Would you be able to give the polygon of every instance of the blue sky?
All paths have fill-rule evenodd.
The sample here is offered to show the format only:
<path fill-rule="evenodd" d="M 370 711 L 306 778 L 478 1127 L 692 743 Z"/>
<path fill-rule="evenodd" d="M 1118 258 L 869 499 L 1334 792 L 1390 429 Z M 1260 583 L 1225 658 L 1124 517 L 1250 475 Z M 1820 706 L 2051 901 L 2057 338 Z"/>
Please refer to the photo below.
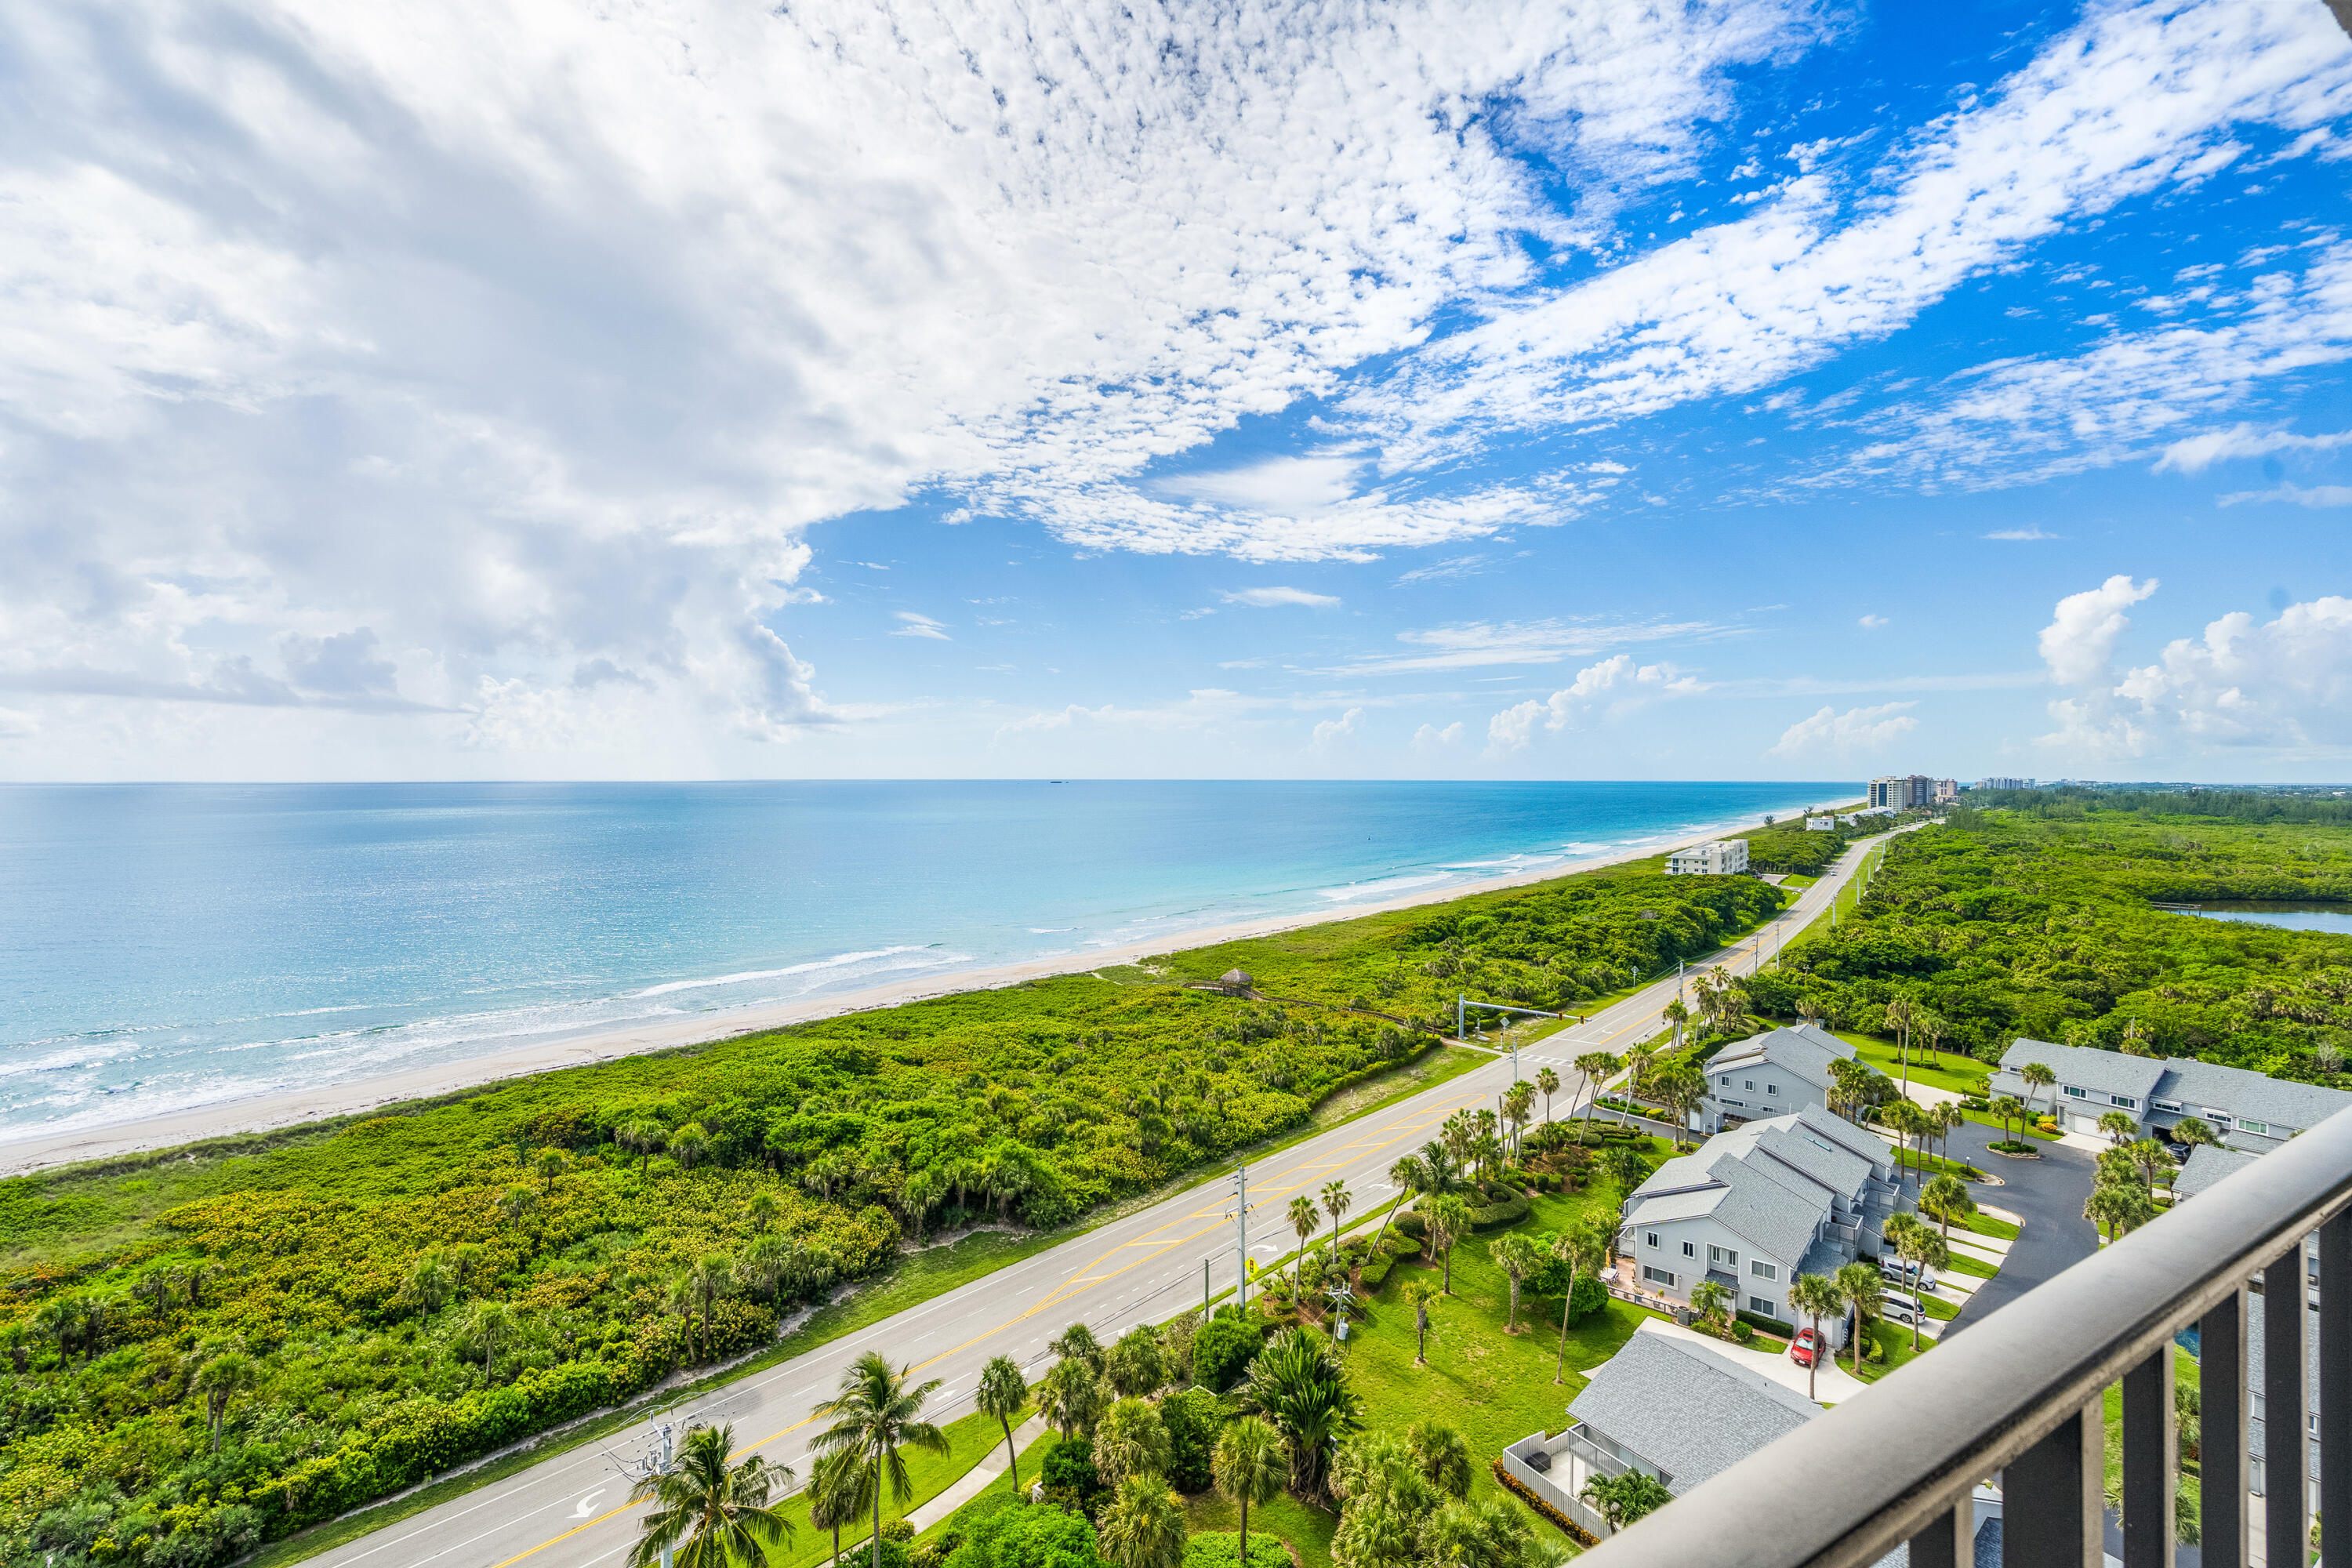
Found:
<path fill-rule="evenodd" d="M 670 2 L 610 14 L 516 0 L 377 16 L 350 6 L 30 5 L 9 16 L 0 447 L 0 778 L 1030 775 L 1818 778 L 1850 773 L 2343 780 L 2352 742 L 2352 47 L 2318 0 L 2092 6 L 1783 5 L 1195 7 L 836 5 L 805 15 Z"/>

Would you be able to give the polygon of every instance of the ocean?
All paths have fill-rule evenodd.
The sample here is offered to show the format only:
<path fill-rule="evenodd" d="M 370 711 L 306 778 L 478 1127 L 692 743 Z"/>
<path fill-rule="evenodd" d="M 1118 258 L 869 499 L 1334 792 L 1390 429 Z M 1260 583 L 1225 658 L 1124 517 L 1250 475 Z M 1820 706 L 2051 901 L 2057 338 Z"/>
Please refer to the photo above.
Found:
<path fill-rule="evenodd" d="M 1042 781 L 642 784 L 0 786 L 0 1138 L 112 1124 L 293 1087 L 307 1088 L 470 1058 L 552 1039 L 860 989 L 878 983 L 1113 947 L 1240 920 L 1328 910 L 1669 841 L 1706 825 L 1854 797 L 1852 784 L 1612 784 L 1170 783 Z"/>

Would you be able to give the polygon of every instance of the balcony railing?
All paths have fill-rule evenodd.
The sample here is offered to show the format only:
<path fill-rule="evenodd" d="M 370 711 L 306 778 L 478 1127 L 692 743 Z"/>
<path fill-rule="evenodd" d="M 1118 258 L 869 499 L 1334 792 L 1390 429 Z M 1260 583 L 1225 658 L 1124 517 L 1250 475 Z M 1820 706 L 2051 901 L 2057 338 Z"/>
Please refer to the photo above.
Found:
<path fill-rule="evenodd" d="M 2170 1347 L 2180 1330 L 2200 1329 L 2201 1551 L 2204 1568 L 2246 1568 L 2250 1549 L 2248 1314 L 2262 1311 L 2264 1436 L 2285 1446 L 2259 1502 L 2268 1568 L 2300 1568 L 2306 1555 L 2306 1294 L 2301 1247 L 2318 1232 L 2317 1395 L 2322 1568 L 2352 1568 L 2352 1110 L 2340 1113 L 2014 1301 L 1612 1539 L 1581 1561 L 1592 1568 L 1864 1568 L 1907 1542 L 1911 1568 L 1962 1568 L 1972 1562 L 1972 1489 L 1997 1477 L 2003 1489 L 2002 1561 L 2006 1568 L 2101 1568 L 2105 1529 L 2104 1392 L 2122 1384 L 2120 1520 L 2125 1568 L 2174 1568 L 2175 1420 Z M 2253 1294 L 2249 1286 L 2270 1265 L 2291 1288 Z"/>

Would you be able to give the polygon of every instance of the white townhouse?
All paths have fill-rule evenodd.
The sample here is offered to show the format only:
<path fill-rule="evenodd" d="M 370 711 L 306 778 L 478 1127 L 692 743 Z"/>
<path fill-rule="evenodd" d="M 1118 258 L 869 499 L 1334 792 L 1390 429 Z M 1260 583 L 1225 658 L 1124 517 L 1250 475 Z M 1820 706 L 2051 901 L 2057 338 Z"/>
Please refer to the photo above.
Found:
<path fill-rule="evenodd" d="M 1694 1110 L 1697 1130 L 1710 1134 L 1759 1118 L 1789 1114 L 1807 1108 L 1827 1110 L 1833 1079 L 1829 1064 L 1855 1056 L 1853 1047 L 1816 1025 L 1805 1024 L 1771 1031 L 1727 1046 L 1706 1064 L 1710 1091 Z"/>
<path fill-rule="evenodd" d="M 1990 1083 L 1992 1094 L 2030 1098 L 2036 1112 L 2055 1111 L 2066 1130 L 2098 1136 L 2100 1117 L 2113 1110 L 2126 1112 L 2145 1130 L 2163 1133 L 2186 1118 L 2200 1119 L 2219 1135 L 2226 1147 L 2258 1156 L 2352 1104 L 2352 1093 L 2187 1058 L 2150 1058 L 2091 1047 L 2070 1047 L 2021 1037 L 2004 1054 Z M 2057 1081 L 2048 1089 L 2035 1089 L 2021 1076 L 2026 1065 L 2048 1066 Z"/>
<path fill-rule="evenodd" d="M 1884 1226 L 1900 1201 L 1891 1148 L 1880 1138 L 1822 1110 L 1806 1109 L 1791 1115 L 1751 1121 L 1711 1139 L 1696 1152 L 1664 1162 L 1626 1201 L 1619 1247 L 1633 1262 L 1634 1281 L 1646 1291 L 1686 1303 L 1700 1280 L 1712 1279 L 1731 1291 L 1738 1310 L 1788 1322 L 1787 1285 L 1798 1273 L 1825 1273 L 1881 1249 Z M 1823 1324 L 1835 1340 L 1843 1331 Z"/>
<path fill-rule="evenodd" d="M 1746 873 L 1749 865 L 1748 842 L 1743 838 L 1701 843 L 1673 851 L 1668 857 L 1666 875 L 1716 875 Z"/>

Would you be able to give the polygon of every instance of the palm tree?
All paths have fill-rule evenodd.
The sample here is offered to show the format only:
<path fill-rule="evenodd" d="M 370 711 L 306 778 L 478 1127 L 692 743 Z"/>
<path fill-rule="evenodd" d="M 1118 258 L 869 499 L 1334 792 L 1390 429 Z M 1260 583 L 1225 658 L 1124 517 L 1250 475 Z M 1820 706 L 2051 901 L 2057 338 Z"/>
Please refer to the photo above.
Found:
<path fill-rule="evenodd" d="M 1185 1518 L 1180 1503 L 1165 1481 L 1156 1474 L 1141 1473 L 1125 1477 L 1100 1519 L 1097 1534 L 1104 1557 L 1118 1568 L 1177 1568 L 1183 1559 L 1186 1538 Z"/>
<path fill-rule="evenodd" d="M 1916 1018 L 1916 1010 L 1908 996 L 1898 993 L 1886 1005 L 1885 1012 L 1886 1026 L 1897 1032 L 1898 1058 L 1902 1069 L 1901 1092 L 1907 1098 L 1908 1042 L 1910 1030 Z"/>
<path fill-rule="evenodd" d="M 543 1183 L 543 1196 L 551 1198 L 553 1183 L 567 1170 L 570 1161 L 562 1151 L 551 1147 L 541 1150 L 534 1163 L 534 1167 Z"/>
<path fill-rule="evenodd" d="M 1712 1325 L 1719 1316 L 1727 1318 L 1730 1314 L 1726 1310 L 1732 1300 L 1730 1292 L 1717 1280 L 1710 1279 L 1699 1281 L 1690 1291 L 1689 1305 L 1703 1325 Z"/>
<path fill-rule="evenodd" d="M 1247 1568 L 1247 1513 L 1253 1503 L 1263 1504 L 1273 1500 L 1283 1485 L 1286 1468 L 1279 1434 L 1262 1418 L 1245 1415 L 1226 1423 L 1211 1455 L 1211 1473 L 1218 1492 L 1235 1503 L 1239 1511 L 1240 1568 Z"/>
<path fill-rule="evenodd" d="M 1886 1226 L 1886 1237 L 1906 1265 L 1911 1288 L 1916 1297 L 1923 1268 L 1948 1268 L 1948 1253 L 1944 1243 L 1932 1229 L 1907 1214 L 1890 1216 Z M 1913 1352 L 1918 1352 L 1921 1328 L 1917 1315 L 1913 1316 Z"/>
<path fill-rule="evenodd" d="M 778 1215 L 779 1205 L 772 1194 L 763 1190 L 754 1194 L 747 1205 L 747 1214 L 752 1222 L 755 1236 L 764 1235 Z"/>
<path fill-rule="evenodd" d="M 1384 1244 L 1386 1232 L 1405 1198 L 1429 1189 L 1431 1174 L 1425 1162 L 1416 1155 L 1406 1154 L 1391 1164 L 1388 1173 L 1389 1179 L 1398 1191 L 1388 1214 L 1384 1218 L 1375 1247 L 1376 1251 Z"/>
<path fill-rule="evenodd" d="M 190 1391 L 204 1397 L 213 1452 L 216 1457 L 221 1450 L 224 1422 L 233 1398 L 251 1389 L 258 1380 L 258 1371 L 253 1361 L 240 1351 L 230 1349 L 208 1359 L 196 1370 L 189 1384 Z"/>
<path fill-rule="evenodd" d="M 1513 1160 L 1520 1158 L 1519 1131 L 1532 1117 L 1535 1086 L 1525 1080 L 1517 1080 L 1503 1097 L 1504 1118 L 1508 1127 Z"/>
<path fill-rule="evenodd" d="M 1506 1334 L 1517 1334 L 1516 1315 L 1522 1282 L 1543 1266 L 1544 1255 L 1533 1238 L 1521 1232 L 1511 1231 L 1489 1243 L 1490 1255 L 1496 1265 L 1505 1272 L 1509 1282 Z"/>
<path fill-rule="evenodd" d="M 2025 1120 L 2030 1113 L 2029 1108 L 2015 1097 L 2004 1095 L 1992 1100 L 1989 1108 L 1990 1112 L 2000 1119 L 2004 1142 L 2011 1141 L 2009 1131 L 2011 1121 L 2018 1124 L 2021 1135 Z"/>
<path fill-rule="evenodd" d="M 1951 1132 L 1966 1122 L 1966 1113 L 1956 1100 L 1943 1100 L 1930 1108 L 1928 1114 L 1933 1122 L 1939 1147 L 1945 1157 L 1948 1159 L 1948 1139 Z"/>
<path fill-rule="evenodd" d="M 1853 1373 L 1858 1377 L 1863 1351 L 1863 1338 L 1866 1321 L 1874 1316 L 1884 1285 L 1879 1269 L 1873 1264 L 1858 1260 L 1840 1268 L 1832 1279 L 1851 1315 Z"/>
<path fill-rule="evenodd" d="M 1405 1284 L 1402 1300 L 1414 1309 L 1417 1341 L 1414 1365 L 1426 1366 L 1426 1340 L 1432 1325 L 1431 1306 L 1443 1293 L 1424 1280 L 1415 1279 Z"/>
<path fill-rule="evenodd" d="M 1622 1144 L 1602 1152 L 1598 1163 L 1603 1172 L 1620 1190 L 1621 1196 L 1630 1196 L 1644 1178 L 1647 1170 L 1642 1156 L 1628 1145 Z"/>
<path fill-rule="evenodd" d="M 1551 1121 L 1549 1106 L 1553 1096 L 1560 1087 L 1560 1079 L 1553 1068 L 1547 1066 L 1539 1069 L 1534 1081 L 1544 1099 L 1544 1121 Z"/>
<path fill-rule="evenodd" d="M 1423 1479 L 1444 1496 L 1458 1500 L 1466 1498 L 1473 1477 L 1471 1449 L 1458 1430 L 1440 1422 L 1415 1421 L 1407 1427 L 1404 1439 Z"/>
<path fill-rule="evenodd" d="M 1170 1436 L 1157 1408 L 1141 1398 L 1123 1397 L 1111 1404 L 1096 1433 L 1093 1447 L 1094 1465 L 1104 1484 L 1115 1489 L 1127 1479 L 1135 1475 L 1163 1477 L 1170 1464 Z"/>
<path fill-rule="evenodd" d="M 1339 1230 L 1340 1222 L 1352 1207 L 1353 1200 L 1343 1180 L 1335 1179 L 1323 1186 L 1319 1194 L 1322 1207 L 1330 1216 L 1332 1226 L 1331 1258 L 1335 1267 L 1339 1259 Z"/>
<path fill-rule="evenodd" d="M 1601 1259 L 1613 1246 L 1614 1232 L 1604 1222 L 1592 1216 L 1571 1223 L 1556 1237 L 1553 1252 L 1570 1265 L 1570 1289 L 1562 1295 L 1562 1314 L 1556 1357 L 1555 1385 L 1563 1384 L 1565 1343 L 1573 1300 L 1575 1280 L 1588 1262 L 1597 1267 Z"/>
<path fill-rule="evenodd" d="M 2098 1130 L 2109 1137 L 2114 1147 L 2121 1147 L 2132 1141 L 2138 1133 L 2138 1122 L 2129 1113 L 2117 1110 L 2103 1113 L 2097 1122 Z"/>
<path fill-rule="evenodd" d="M 520 1223 L 522 1218 L 537 1208 L 540 1203 L 540 1194 L 526 1185 L 509 1185 L 498 1205 L 510 1223 Z"/>
<path fill-rule="evenodd" d="M 2126 1151 L 2141 1169 L 2147 1184 L 2148 1194 L 2152 1204 L 2157 1193 L 2157 1178 L 2161 1172 L 2174 1168 L 2176 1163 L 2163 1143 L 2153 1138 L 2140 1138 L 2129 1144 Z"/>
<path fill-rule="evenodd" d="M 1950 1225 L 1957 1219 L 1964 1219 L 1976 1212 L 1976 1205 L 1965 1184 L 1955 1176 L 1947 1173 L 1938 1175 L 1927 1184 L 1919 1199 L 1919 1207 L 1937 1219 L 1941 1226 L 1941 1237 L 1948 1245 Z"/>
<path fill-rule="evenodd" d="M 2137 1185 L 2103 1183 L 2095 1186 L 2086 1201 L 2083 1215 L 2103 1229 L 2110 1243 L 2153 1216 L 2155 1209 L 2147 1197 Z"/>
<path fill-rule="evenodd" d="M 1576 1058 L 1574 1065 L 1585 1080 L 1588 1096 L 1583 1125 L 1580 1132 L 1580 1142 L 1590 1142 L 1591 1119 L 1598 1106 L 1598 1097 L 1601 1086 L 1618 1070 L 1621 1065 L 1618 1058 L 1605 1051 L 1587 1052 Z"/>
<path fill-rule="evenodd" d="M 1898 1158 L 1898 1179 L 1905 1170 L 1907 1142 L 1912 1136 L 1921 1131 L 1922 1114 L 1917 1106 L 1907 1100 L 1898 1100 L 1880 1109 L 1879 1115 L 1881 1123 L 1895 1134 Z"/>
<path fill-rule="evenodd" d="M 837 1563 L 841 1555 L 840 1538 L 843 1526 L 861 1519 L 871 1505 L 872 1472 L 858 1463 L 858 1455 L 840 1451 L 819 1459 L 814 1469 L 809 1489 L 811 1523 L 816 1528 L 829 1530 L 833 1538 L 832 1562 Z"/>
<path fill-rule="evenodd" d="M 664 1148 L 667 1135 L 658 1123 L 640 1118 L 626 1123 L 615 1131 L 614 1137 L 617 1146 L 638 1156 L 641 1162 L 641 1175 L 645 1173 L 652 1153 Z"/>
<path fill-rule="evenodd" d="M 2174 1140 L 2193 1149 L 2200 1145 L 2219 1145 L 2219 1140 L 2212 1127 L 2200 1118 L 2182 1117 L 2171 1130 Z"/>
<path fill-rule="evenodd" d="M 1691 1008 L 1678 996 L 1666 1004 L 1661 1010 L 1661 1017 L 1673 1026 L 1673 1048 L 1678 1052 L 1682 1047 L 1684 1026 L 1691 1016 Z M 1646 1058 L 1650 1051 L 1643 1050 L 1642 1055 Z"/>
<path fill-rule="evenodd" d="M 2034 1096 L 2039 1090 L 2055 1084 L 2055 1075 L 2047 1065 L 2040 1063 L 2028 1063 L 2021 1070 L 2019 1076 L 2029 1088 L 2024 1103 L 2030 1112 Z"/>
<path fill-rule="evenodd" d="M 981 1375 L 976 1394 L 976 1412 L 999 1420 L 1005 1436 L 1014 1494 L 1019 1495 L 1017 1454 L 1009 1420 L 1027 1405 L 1029 1390 L 1017 1363 L 1006 1355 L 998 1355 L 989 1360 Z"/>
<path fill-rule="evenodd" d="M 1085 1433 L 1090 1436 L 1100 1417 L 1104 1402 L 1101 1375 L 1082 1357 L 1064 1357 L 1041 1381 L 1035 1389 L 1040 1412 L 1066 1441 Z"/>
<path fill-rule="evenodd" d="M 1444 1293 L 1451 1295 L 1451 1251 L 1457 1241 L 1469 1233 L 1472 1225 L 1469 1207 L 1457 1194 L 1446 1194 L 1436 1198 L 1425 1206 L 1424 1217 L 1428 1224 L 1431 1247 L 1442 1255 L 1444 1273 Z"/>
<path fill-rule="evenodd" d="M 730 1293 L 733 1285 L 733 1266 L 724 1256 L 711 1254 L 700 1258 L 687 1271 L 682 1281 L 688 1297 L 699 1314 L 699 1352 L 706 1359 L 711 1354 L 710 1321 L 716 1301 Z"/>
<path fill-rule="evenodd" d="M 520 1326 L 510 1309 L 503 1302 L 492 1299 L 476 1301 L 461 1330 L 462 1342 L 482 1353 L 485 1363 L 485 1386 L 494 1383 L 496 1356 L 500 1347 L 517 1335 Z"/>
<path fill-rule="evenodd" d="M 698 1122 L 689 1122 L 675 1130 L 668 1137 L 669 1152 L 681 1168 L 690 1170 L 707 1157 L 710 1141 L 707 1132 Z"/>
<path fill-rule="evenodd" d="M 1283 1434 L 1288 1449 L 1291 1489 L 1304 1500 L 1314 1501 L 1321 1497 L 1329 1453 L 1338 1440 L 1360 1425 L 1360 1401 L 1348 1387 L 1345 1374 L 1328 1343 L 1304 1328 L 1291 1328 L 1275 1334 L 1253 1362 L 1237 1392 L 1243 1409 L 1265 1416 Z"/>
<path fill-rule="evenodd" d="M 1300 1243 L 1294 1258 L 1294 1298 L 1303 1307 L 1303 1280 L 1301 1272 L 1307 1245 L 1319 1224 L 1318 1211 L 1314 1200 L 1302 1194 L 1292 1199 L 1286 1213 Z"/>
<path fill-rule="evenodd" d="M 1104 1346 L 1083 1322 L 1072 1322 L 1047 1348 L 1059 1359 L 1083 1361 L 1093 1373 L 1098 1373 L 1102 1371 L 1107 1353 Z"/>
<path fill-rule="evenodd" d="M 633 1489 L 630 1500 L 654 1503 L 628 1559 L 631 1568 L 649 1568 L 673 1552 L 677 1568 L 735 1568 L 735 1564 L 765 1563 L 773 1550 L 789 1544 L 793 1531 L 790 1520 L 770 1502 L 772 1495 L 793 1481 L 793 1470 L 751 1455 L 730 1466 L 732 1426 L 700 1426 L 688 1431 L 670 1470 L 644 1477 Z"/>
<path fill-rule="evenodd" d="M 420 1256 L 412 1268 L 403 1294 L 416 1301 L 427 1315 L 437 1312 L 456 1293 L 457 1282 L 453 1270 L 438 1249 L 431 1249 Z"/>
<path fill-rule="evenodd" d="M 937 1426 L 919 1419 L 924 1402 L 941 1385 L 937 1378 L 911 1387 L 909 1368 L 894 1369 L 881 1354 L 868 1351 L 845 1370 L 836 1397 L 816 1407 L 813 1415 L 834 1422 L 811 1442 L 818 1454 L 856 1454 L 859 1467 L 872 1476 L 872 1568 L 881 1568 L 882 1495 L 886 1480 L 892 1500 L 903 1504 L 912 1496 L 912 1487 L 901 1448 L 911 1447 L 945 1457 L 950 1443 Z"/>
<path fill-rule="evenodd" d="M 1790 1309 L 1807 1317 L 1814 1338 L 1815 1350 L 1809 1368 L 1808 1398 L 1816 1399 L 1818 1367 L 1826 1348 L 1821 1338 L 1821 1324 L 1823 1319 L 1838 1313 L 1843 1307 L 1843 1298 L 1835 1281 L 1824 1275 L 1801 1273 L 1791 1281 L 1788 1295 Z"/>

